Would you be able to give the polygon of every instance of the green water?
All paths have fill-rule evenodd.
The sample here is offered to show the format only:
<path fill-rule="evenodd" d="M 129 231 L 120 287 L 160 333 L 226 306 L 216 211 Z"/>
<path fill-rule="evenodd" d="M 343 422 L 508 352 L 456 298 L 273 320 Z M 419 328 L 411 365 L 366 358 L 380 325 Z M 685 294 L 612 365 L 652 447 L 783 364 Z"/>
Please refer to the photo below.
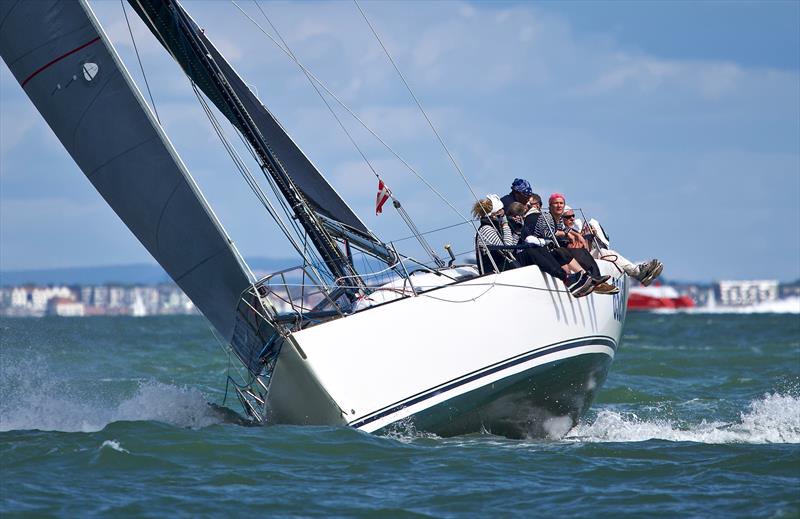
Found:
<path fill-rule="evenodd" d="M 488 435 L 474 435 L 445 439 L 416 433 L 411 426 L 382 437 L 344 428 L 243 426 L 233 413 L 221 413 L 206 403 L 223 403 L 229 362 L 202 319 L 191 317 L 40 319 L 3 319 L 0 325 L 0 513 L 5 517 L 18 515 L 95 516 L 378 516 L 480 516 L 495 515 L 579 517 L 602 515 L 637 517 L 800 517 L 800 317 L 796 315 L 629 315 L 623 342 L 600 398 L 581 424 L 560 440 L 515 441 Z M 238 412 L 238 402 L 229 397 L 225 405 Z"/>

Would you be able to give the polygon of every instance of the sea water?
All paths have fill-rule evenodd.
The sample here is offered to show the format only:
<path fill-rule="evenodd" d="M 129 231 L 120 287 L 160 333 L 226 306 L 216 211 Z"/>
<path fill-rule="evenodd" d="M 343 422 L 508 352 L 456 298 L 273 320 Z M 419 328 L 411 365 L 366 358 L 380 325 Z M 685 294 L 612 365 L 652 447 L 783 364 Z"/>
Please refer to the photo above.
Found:
<path fill-rule="evenodd" d="M 484 433 L 446 439 L 415 431 L 409 423 L 385 435 L 372 435 L 342 427 L 251 426 L 241 419 L 238 402 L 225 387 L 226 376 L 237 370 L 200 317 L 2 319 L 0 323 L 0 511 L 4 518 L 18 515 L 93 516 L 451 516 L 796 517 L 800 516 L 800 316 L 793 314 L 629 314 L 625 334 L 607 382 L 587 417 L 564 437 L 541 440 L 510 440 Z"/>

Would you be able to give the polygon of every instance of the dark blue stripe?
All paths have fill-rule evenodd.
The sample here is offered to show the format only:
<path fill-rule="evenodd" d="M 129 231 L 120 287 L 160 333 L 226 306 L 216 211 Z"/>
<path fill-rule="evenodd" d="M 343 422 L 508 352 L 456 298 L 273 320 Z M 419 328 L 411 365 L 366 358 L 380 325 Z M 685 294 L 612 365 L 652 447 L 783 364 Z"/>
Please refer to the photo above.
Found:
<path fill-rule="evenodd" d="M 375 412 L 350 423 L 350 427 L 360 427 L 407 407 L 423 401 L 462 385 L 480 379 L 497 372 L 542 356 L 556 352 L 588 345 L 606 345 L 616 351 L 616 343 L 612 338 L 605 336 L 598 336 L 591 338 L 574 339 L 541 347 L 475 371 L 464 376 L 464 378 L 453 379 L 434 388 L 430 388 Z"/>

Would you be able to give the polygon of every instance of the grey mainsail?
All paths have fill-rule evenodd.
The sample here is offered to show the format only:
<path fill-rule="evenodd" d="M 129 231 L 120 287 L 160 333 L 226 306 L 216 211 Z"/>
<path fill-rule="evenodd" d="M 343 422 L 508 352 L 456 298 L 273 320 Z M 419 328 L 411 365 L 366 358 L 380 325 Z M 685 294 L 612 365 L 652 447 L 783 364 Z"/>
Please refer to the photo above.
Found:
<path fill-rule="evenodd" d="M 271 153 L 278 159 L 289 176 L 317 212 L 344 224 L 372 240 L 378 241 L 289 136 L 278 121 L 259 100 L 201 30 L 190 21 L 205 46 L 264 138 L 269 144 Z M 166 2 L 162 0 L 128 0 L 162 45 L 170 52 L 186 73 L 203 91 L 221 112 L 236 126 L 240 126 L 227 101 L 212 84 L 207 72 L 194 56 L 191 47 L 177 28 L 171 8 L 185 12 L 177 2 Z"/>
<path fill-rule="evenodd" d="M 232 347 L 251 372 L 258 373 L 263 347 L 276 331 L 254 315 L 249 304 L 242 302 L 242 295 L 251 285 L 244 263 L 202 196 L 176 152 L 153 117 L 87 4 L 74 1 L 0 1 L 0 54 L 26 93 L 85 175 L 126 225 Z"/>

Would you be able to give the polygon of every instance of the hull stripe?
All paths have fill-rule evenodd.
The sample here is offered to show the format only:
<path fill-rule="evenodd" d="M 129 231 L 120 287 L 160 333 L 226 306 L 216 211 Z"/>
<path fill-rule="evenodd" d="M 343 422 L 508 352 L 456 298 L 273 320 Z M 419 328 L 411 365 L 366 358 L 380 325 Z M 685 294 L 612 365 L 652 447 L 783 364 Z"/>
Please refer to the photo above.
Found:
<path fill-rule="evenodd" d="M 606 345 L 616 352 L 616 343 L 612 338 L 605 336 L 597 336 L 571 340 L 540 347 L 515 357 L 475 371 L 460 378 L 454 379 L 435 387 L 423 391 L 349 423 L 351 427 L 360 427 L 398 411 L 463 385 L 536 358 L 556 352 L 588 345 Z"/>

